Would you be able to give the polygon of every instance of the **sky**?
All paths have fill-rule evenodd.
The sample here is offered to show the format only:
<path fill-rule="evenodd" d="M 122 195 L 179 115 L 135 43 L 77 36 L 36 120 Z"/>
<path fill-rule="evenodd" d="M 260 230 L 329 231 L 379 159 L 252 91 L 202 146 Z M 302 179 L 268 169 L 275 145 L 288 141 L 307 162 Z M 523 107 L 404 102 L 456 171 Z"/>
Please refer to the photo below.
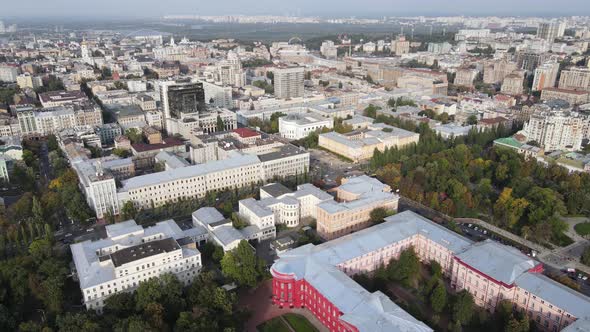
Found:
<path fill-rule="evenodd" d="M 184 0 L 100 0 L 96 1 L 80 0 L 0 0 L 0 17 L 133 17 L 137 18 L 179 14 L 210 15 L 226 15 L 235 14 L 254 15 L 263 14 L 336 17 L 346 16 L 369 17 L 413 15 L 440 16 L 457 15 L 509 15 L 528 16 L 539 15 L 548 16 L 571 15 L 590 15 L 590 0 L 354 0 Z"/>

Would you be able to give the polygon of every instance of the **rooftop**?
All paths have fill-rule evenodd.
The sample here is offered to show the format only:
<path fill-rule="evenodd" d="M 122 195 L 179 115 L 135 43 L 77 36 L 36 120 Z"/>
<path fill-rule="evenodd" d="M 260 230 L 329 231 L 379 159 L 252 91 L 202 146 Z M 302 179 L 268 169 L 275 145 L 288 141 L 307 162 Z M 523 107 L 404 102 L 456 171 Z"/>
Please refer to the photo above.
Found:
<path fill-rule="evenodd" d="M 163 253 L 179 250 L 180 247 L 176 240 L 172 238 L 165 238 L 167 239 L 158 240 L 140 244 L 132 247 L 122 249 L 111 254 L 110 256 L 115 267 L 117 267 L 138 260 Z"/>

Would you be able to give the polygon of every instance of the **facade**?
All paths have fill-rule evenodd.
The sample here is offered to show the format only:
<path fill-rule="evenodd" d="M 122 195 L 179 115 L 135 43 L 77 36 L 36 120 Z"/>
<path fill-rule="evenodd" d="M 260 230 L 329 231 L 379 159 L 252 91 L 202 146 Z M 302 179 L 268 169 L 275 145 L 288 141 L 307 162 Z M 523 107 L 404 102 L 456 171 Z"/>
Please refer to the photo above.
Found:
<path fill-rule="evenodd" d="M 559 63 L 555 62 L 549 62 L 542 65 L 535 69 L 534 79 L 532 87 L 532 91 L 540 91 L 546 88 L 553 88 L 555 85 L 559 71 Z"/>
<path fill-rule="evenodd" d="M 520 71 L 515 71 L 505 77 L 501 87 L 501 92 L 507 94 L 514 95 L 518 95 L 524 93 L 524 72 Z"/>
<path fill-rule="evenodd" d="M 160 89 L 160 99 L 163 111 L 163 120 L 166 131 L 170 126 L 169 122 L 181 120 L 185 114 L 192 114 L 205 111 L 205 94 L 202 83 L 197 83 L 166 81 L 161 84 Z"/>
<path fill-rule="evenodd" d="M 410 52 L 410 41 L 406 40 L 405 36 L 401 35 L 391 42 L 391 52 L 395 54 L 396 56 L 400 56 L 411 53 Z"/>
<path fill-rule="evenodd" d="M 329 240 L 351 233 L 370 226 L 370 212 L 377 208 L 383 208 L 389 211 L 396 211 L 398 206 L 399 195 L 392 193 L 390 187 L 373 178 L 364 175 L 359 177 L 346 178 L 342 180 L 342 185 L 336 188 L 336 192 L 337 200 L 326 201 L 321 203 L 317 206 L 317 231 L 320 236 Z"/>
<path fill-rule="evenodd" d="M 554 42 L 556 38 L 563 37 L 565 30 L 565 22 L 540 22 L 537 31 L 537 37 L 546 40 L 550 42 Z"/>
<path fill-rule="evenodd" d="M 535 69 L 540 65 L 546 62 L 548 56 L 544 53 L 537 52 L 519 51 L 516 56 L 517 60 L 518 68 L 526 71 L 530 73 L 534 72 Z"/>
<path fill-rule="evenodd" d="M 96 127 L 96 132 L 99 136 L 102 144 L 107 145 L 115 144 L 114 143 L 115 138 L 123 134 L 122 129 L 118 124 L 114 123 L 107 123 L 100 126 Z"/>
<path fill-rule="evenodd" d="M 581 90 L 573 90 L 557 88 L 544 88 L 541 93 L 541 99 L 546 101 L 559 99 L 563 100 L 567 102 L 571 105 L 579 105 L 584 104 L 590 101 L 590 92 Z"/>
<path fill-rule="evenodd" d="M 517 63 L 511 62 L 503 59 L 501 60 L 497 60 L 487 64 L 484 67 L 484 75 L 483 79 L 484 83 L 489 84 L 503 83 L 505 77 L 517 69 Z"/>
<path fill-rule="evenodd" d="M 172 202 L 187 198 L 204 197 L 207 192 L 239 188 L 266 181 L 278 177 L 301 175 L 309 171 L 309 153 L 301 151 L 293 146 L 285 146 L 278 151 L 258 156 L 233 152 L 229 158 L 197 165 L 188 166 L 160 172 L 135 177 L 122 182 L 122 187 L 117 194 L 121 205 L 127 201 L 132 201 L 137 208 L 147 208 L 153 206 L 160 206 L 168 202 Z"/>
<path fill-rule="evenodd" d="M 576 151 L 581 149 L 582 140 L 589 137 L 588 129 L 590 126 L 590 117 L 577 112 L 564 110 L 552 110 L 546 109 L 535 112 L 531 115 L 529 121 L 523 126 L 523 132 L 529 141 L 533 140 L 539 143 L 546 151 L 561 150 L 569 150 Z"/>
<path fill-rule="evenodd" d="M 7 65 L 4 65 L 0 66 L 0 81 L 5 82 L 14 82 L 17 80 L 18 74 L 18 68 L 17 66 Z"/>
<path fill-rule="evenodd" d="M 84 303 L 87 309 L 101 312 L 107 298 L 117 293 L 134 291 L 143 282 L 166 273 L 170 273 L 176 276 L 184 285 L 188 285 L 198 274 L 202 266 L 201 256 L 195 245 L 173 220 L 164 221 L 147 228 L 140 227 L 133 219 L 123 222 L 106 226 L 106 237 L 95 241 L 86 241 L 70 245 L 75 266 L 75 274 L 79 281 Z"/>
<path fill-rule="evenodd" d="M 22 89 L 28 88 L 32 89 L 36 89 L 42 86 L 43 86 L 43 82 L 40 76 L 34 76 L 28 73 L 24 73 L 16 77 L 16 81 L 18 86 Z"/>
<path fill-rule="evenodd" d="M 110 170 L 103 167 L 102 162 L 99 161 L 95 163 L 89 160 L 76 160 L 71 163 L 72 167 L 78 176 L 82 190 L 89 206 L 96 214 L 97 218 L 101 219 L 108 215 L 118 215 L 122 206 L 119 203 L 117 192 L 116 179 L 114 174 Z"/>
<path fill-rule="evenodd" d="M 299 225 L 301 219 L 308 218 L 316 218 L 317 214 L 317 205 L 323 202 L 333 200 L 332 196 L 324 192 L 310 184 L 298 185 L 297 191 L 293 192 L 287 188 L 277 183 L 273 183 L 265 186 L 260 189 L 260 201 L 250 198 L 239 201 L 239 215 L 251 224 L 262 225 L 269 224 L 271 221 L 273 225 L 280 224 L 284 224 L 288 227 L 295 227 Z"/>
<path fill-rule="evenodd" d="M 274 93 L 277 98 L 286 99 L 290 99 L 303 97 L 304 93 L 304 67 L 288 67 L 286 68 L 277 68 L 273 70 L 274 74 Z"/>
<path fill-rule="evenodd" d="M 559 88 L 562 89 L 577 90 L 590 91 L 590 68 L 583 68 L 573 67 L 566 70 L 562 70 L 559 82 Z"/>
<path fill-rule="evenodd" d="M 324 118 L 314 114 L 308 113 L 304 114 L 291 114 L 279 118 L 279 132 L 282 137 L 293 140 L 297 140 L 306 137 L 311 133 L 323 129 L 323 128 L 332 129 L 334 120 L 331 118 Z"/>
<path fill-rule="evenodd" d="M 322 44 L 320 48 L 320 52 L 326 59 L 330 59 L 333 60 L 337 59 L 337 52 L 338 50 L 333 41 L 329 40 L 327 40 L 322 42 Z"/>
<path fill-rule="evenodd" d="M 231 86 L 227 85 L 219 85 L 207 82 L 202 81 L 205 97 L 205 102 L 213 106 L 230 109 L 233 108 L 232 91 Z"/>
<path fill-rule="evenodd" d="M 383 223 L 317 246 L 309 244 L 283 253 L 270 269 L 273 279 L 273 303 L 281 307 L 298 307 L 307 308 L 331 331 L 353 331 L 357 332 L 388 331 L 431 331 L 400 309 L 384 295 L 377 292 L 371 294 L 351 279 L 358 273 L 369 273 L 397 258 L 403 250 L 413 247 L 419 258 L 426 263 L 433 260 L 439 263 L 445 276 L 451 280 L 451 286 L 458 290 L 464 289 L 473 295 L 475 303 L 493 312 L 501 300 L 512 301 L 517 311 L 527 314 L 544 331 L 558 331 L 563 329 L 577 331 L 574 327 L 587 326 L 590 312 L 590 299 L 542 275 L 542 265 L 513 248 L 490 241 L 475 243 L 409 210 L 390 217 Z"/>
<path fill-rule="evenodd" d="M 371 124 L 367 129 L 359 130 L 344 134 L 340 134 L 335 132 L 320 134 L 318 142 L 319 146 L 340 155 L 350 159 L 355 162 L 370 159 L 376 149 L 383 152 L 387 148 L 397 147 L 400 148 L 406 145 L 419 142 L 419 134 L 411 132 L 398 128 L 382 124 Z"/>
<path fill-rule="evenodd" d="M 458 70 L 457 70 L 454 82 L 455 86 L 456 85 L 473 88 L 473 83 L 476 77 L 477 77 L 478 71 L 474 69 L 467 68 L 463 68 Z"/>

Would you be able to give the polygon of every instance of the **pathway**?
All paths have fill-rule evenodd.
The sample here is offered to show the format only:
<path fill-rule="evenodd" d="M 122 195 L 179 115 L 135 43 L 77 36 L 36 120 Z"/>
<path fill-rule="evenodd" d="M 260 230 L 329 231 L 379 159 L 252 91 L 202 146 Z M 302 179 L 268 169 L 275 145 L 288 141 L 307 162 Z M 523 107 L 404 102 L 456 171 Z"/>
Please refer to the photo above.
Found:
<path fill-rule="evenodd" d="M 280 308 L 277 306 L 272 304 L 272 281 L 268 280 L 260 284 L 258 288 L 252 291 L 245 291 L 239 295 L 239 306 L 250 311 L 252 315 L 245 325 L 245 332 L 255 332 L 257 331 L 256 327 L 264 322 L 287 313 L 294 313 L 302 315 L 307 319 L 321 332 L 327 332 L 329 331 L 312 313 L 305 309 L 297 308 Z"/>

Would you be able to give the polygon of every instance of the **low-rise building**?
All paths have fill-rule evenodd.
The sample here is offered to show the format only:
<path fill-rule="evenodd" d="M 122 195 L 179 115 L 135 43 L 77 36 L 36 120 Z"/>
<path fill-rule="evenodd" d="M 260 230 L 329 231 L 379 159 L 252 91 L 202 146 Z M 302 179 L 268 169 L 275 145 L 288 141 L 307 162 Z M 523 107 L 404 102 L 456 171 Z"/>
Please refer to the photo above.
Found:
<path fill-rule="evenodd" d="M 337 200 L 330 200 L 320 203 L 317 207 L 317 231 L 320 236 L 326 239 L 333 239 L 359 230 L 370 226 L 370 212 L 377 208 L 382 208 L 389 211 L 396 211 L 398 207 L 399 195 L 392 193 L 390 187 L 373 178 L 364 175 L 356 177 L 342 179 L 342 184 L 335 189 Z"/>
<path fill-rule="evenodd" d="M 319 146 L 351 160 L 357 162 L 369 159 L 373 156 L 375 149 L 383 152 L 387 148 L 391 148 L 395 147 L 399 148 L 419 141 L 419 134 L 383 124 L 378 124 L 371 124 L 367 129 L 359 130 L 344 134 L 340 134 L 335 132 L 324 133 L 319 135 Z"/>
<path fill-rule="evenodd" d="M 106 226 L 106 237 L 93 241 L 89 240 L 71 245 L 72 256 L 75 267 L 75 276 L 79 282 L 84 305 L 89 310 L 96 310 L 101 312 L 106 300 L 112 295 L 136 290 L 142 282 L 169 273 L 175 275 L 184 285 L 188 285 L 200 272 L 202 265 L 200 252 L 196 248 L 195 243 L 187 236 L 173 220 L 160 222 L 153 226 L 145 228 L 138 225 L 133 219 L 123 222 Z"/>
<path fill-rule="evenodd" d="M 282 137 L 293 140 L 297 140 L 308 136 L 309 134 L 324 129 L 322 128 L 332 129 L 334 120 L 331 118 L 326 118 L 310 113 L 301 114 L 293 113 L 279 118 L 279 132 Z"/>
<path fill-rule="evenodd" d="M 61 106 L 62 105 L 74 102 L 83 102 L 88 101 L 87 96 L 83 92 L 79 91 L 52 91 L 52 92 L 39 93 L 39 99 L 41 103 L 44 108 Z"/>

